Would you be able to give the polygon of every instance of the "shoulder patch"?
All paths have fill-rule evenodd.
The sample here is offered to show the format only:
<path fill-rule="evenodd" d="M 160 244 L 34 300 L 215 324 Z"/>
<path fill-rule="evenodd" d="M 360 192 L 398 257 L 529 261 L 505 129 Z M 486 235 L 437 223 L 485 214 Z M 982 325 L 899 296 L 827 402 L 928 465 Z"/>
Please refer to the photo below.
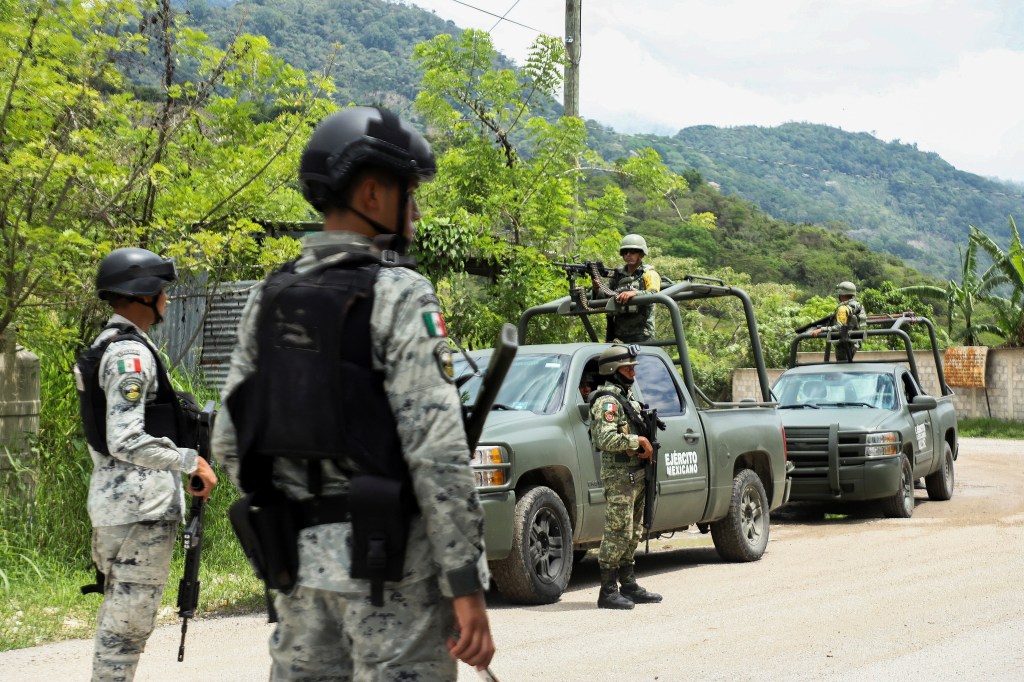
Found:
<path fill-rule="evenodd" d="M 123 357 L 117 361 L 116 366 L 119 374 L 134 373 L 138 373 L 142 372 L 142 366 L 141 359 L 138 355 L 134 355 Z"/>
<path fill-rule="evenodd" d="M 447 342 L 441 341 L 436 347 L 434 353 L 435 359 L 441 375 L 447 383 L 454 383 L 454 377 L 453 356 L 452 351 Z"/>
<path fill-rule="evenodd" d="M 608 401 L 602 404 L 602 408 L 604 412 L 605 419 L 608 421 L 614 421 L 616 417 L 617 403 L 613 401 Z"/>
<path fill-rule="evenodd" d="M 440 312 L 423 312 L 423 318 L 429 337 L 447 337 L 447 330 L 445 322 Z"/>
<path fill-rule="evenodd" d="M 123 380 L 119 386 L 119 391 L 121 395 L 126 401 L 134 403 L 139 401 L 142 397 L 142 387 L 141 382 L 138 378 L 130 377 Z"/>

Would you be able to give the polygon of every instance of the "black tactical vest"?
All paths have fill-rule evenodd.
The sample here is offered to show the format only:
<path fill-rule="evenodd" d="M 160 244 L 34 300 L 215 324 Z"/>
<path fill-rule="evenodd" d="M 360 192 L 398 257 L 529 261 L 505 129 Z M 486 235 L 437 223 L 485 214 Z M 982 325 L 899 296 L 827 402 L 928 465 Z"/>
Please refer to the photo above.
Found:
<path fill-rule="evenodd" d="M 109 456 L 106 434 L 107 403 L 105 395 L 99 384 L 99 369 L 102 357 L 110 344 L 121 340 L 132 340 L 140 342 L 152 353 L 157 369 L 157 395 L 154 401 L 145 405 L 145 429 L 147 434 L 156 437 L 168 437 L 176 446 L 194 448 L 198 438 L 198 406 L 191 394 L 176 392 L 171 385 L 166 369 L 160 357 L 132 326 L 114 322 L 105 329 L 114 328 L 119 331 L 97 345 L 82 352 L 77 358 L 74 371 L 84 434 L 89 445 L 96 451 Z"/>
<path fill-rule="evenodd" d="M 244 492 L 265 489 L 270 482 L 274 457 L 311 461 L 310 472 L 319 471 L 319 460 L 333 460 L 344 471 L 404 480 L 410 479 L 381 374 L 373 370 L 370 330 L 374 283 L 381 261 L 371 255 L 354 255 L 340 264 L 296 274 L 293 261 L 270 275 L 265 282 L 257 327 L 258 369 L 235 390 L 227 401 L 237 429 L 241 460 L 240 481 Z"/>

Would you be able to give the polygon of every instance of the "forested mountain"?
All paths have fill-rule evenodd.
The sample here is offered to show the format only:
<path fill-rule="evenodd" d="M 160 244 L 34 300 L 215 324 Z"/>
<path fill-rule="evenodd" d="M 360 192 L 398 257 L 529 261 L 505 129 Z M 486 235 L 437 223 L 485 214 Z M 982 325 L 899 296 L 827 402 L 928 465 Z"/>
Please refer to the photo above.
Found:
<path fill-rule="evenodd" d="M 594 121 L 588 122 L 591 147 L 611 161 L 645 145 L 655 148 L 675 172 L 695 171 L 724 194 L 748 201 L 729 201 L 705 187 L 696 204 L 720 204 L 730 212 L 721 222 L 731 227 L 683 241 L 675 234 L 676 244 L 704 244 L 707 259 L 740 264 L 758 280 L 792 281 L 815 288 L 851 262 L 864 263 L 849 275 L 873 284 L 896 260 L 879 258 L 876 266 L 869 265 L 846 236 L 877 252 L 896 256 L 921 271 L 943 279 L 959 275 L 958 250 L 965 245 L 971 223 L 1005 244 L 1009 215 L 1024 215 L 1024 189 L 954 169 L 934 153 L 921 152 L 913 145 L 882 141 L 865 133 L 855 134 L 827 126 L 795 123 L 769 128 L 751 126 L 728 128 L 701 126 L 683 129 L 675 137 L 620 135 Z M 306 72 L 321 72 L 333 58 L 332 74 L 338 86 L 337 102 L 380 103 L 409 116 L 421 74 L 411 59 L 413 46 L 440 33 L 459 34 L 459 27 L 411 4 L 380 0 L 189 0 L 180 3 L 190 12 L 192 23 L 222 43 L 237 31 L 267 36 L 275 53 Z M 544 108 L 557 117 L 561 107 L 554 101 Z M 818 224 L 839 235 L 809 226 Z"/>
<path fill-rule="evenodd" d="M 850 133 L 833 127 L 803 123 L 790 123 L 775 127 L 746 126 L 731 128 L 700 126 L 683 129 L 673 137 L 631 136 L 608 137 L 597 147 L 607 153 L 621 153 L 643 146 L 653 146 L 677 173 L 694 167 L 725 193 L 746 198 L 777 218 L 796 223 L 813 223 L 831 226 L 879 251 L 898 256 L 922 271 L 948 278 L 958 273 L 957 249 L 965 247 L 969 225 L 975 225 L 1004 244 L 1009 237 L 1008 217 L 1024 213 L 1024 188 L 955 169 L 935 153 L 922 152 L 914 145 L 897 141 L 886 143 L 866 133 Z"/>

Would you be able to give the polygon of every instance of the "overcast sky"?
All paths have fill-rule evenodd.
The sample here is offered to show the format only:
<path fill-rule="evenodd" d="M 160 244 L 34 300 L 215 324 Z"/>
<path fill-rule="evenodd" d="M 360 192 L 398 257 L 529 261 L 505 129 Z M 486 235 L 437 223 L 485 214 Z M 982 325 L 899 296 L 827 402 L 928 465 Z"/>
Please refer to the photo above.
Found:
<path fill-rule="evenodd" d="M 935 152 L 960 170 L 1024 183 L 1024 0 L 603 0 L 582 0 L 582 49 L 580 70 L 580 114 L 626 133 L 646 132 L 670 135 L 689 125 L 775 125 L 789 121 L 828 124 L 852 132 L 868 132 L 883 140 L 917 144 L 920 150 Z M 521 64 L 537 31 L 565 37 L 564 0 L 406 0 L 466 28 L 489 30 L 497 49 Z M 503 22 L 480 9 L 525 25 Z"/>

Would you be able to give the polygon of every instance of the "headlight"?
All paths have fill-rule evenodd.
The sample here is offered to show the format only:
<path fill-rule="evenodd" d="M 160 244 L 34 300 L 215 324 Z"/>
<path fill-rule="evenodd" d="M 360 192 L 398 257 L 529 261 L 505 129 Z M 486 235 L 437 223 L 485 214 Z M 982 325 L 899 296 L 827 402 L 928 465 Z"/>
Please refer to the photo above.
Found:
<path fill-rule="evenodd" d="M 504 448 L 497 446 L 480 446 L 475 449 L 470 462 L 473 469 L 477 487 L 497 487 L 505 485 L 508 480 L 509 458 Z"/>
<path fill-rule="evenodd" d="M 867 445 L 865 452 L 865 456 L 869 458 L 899 455 L 899 435 L 895 432 L 886 432 L 884 433 L 878 433 L 868 434 L 866 441 Z"/>

